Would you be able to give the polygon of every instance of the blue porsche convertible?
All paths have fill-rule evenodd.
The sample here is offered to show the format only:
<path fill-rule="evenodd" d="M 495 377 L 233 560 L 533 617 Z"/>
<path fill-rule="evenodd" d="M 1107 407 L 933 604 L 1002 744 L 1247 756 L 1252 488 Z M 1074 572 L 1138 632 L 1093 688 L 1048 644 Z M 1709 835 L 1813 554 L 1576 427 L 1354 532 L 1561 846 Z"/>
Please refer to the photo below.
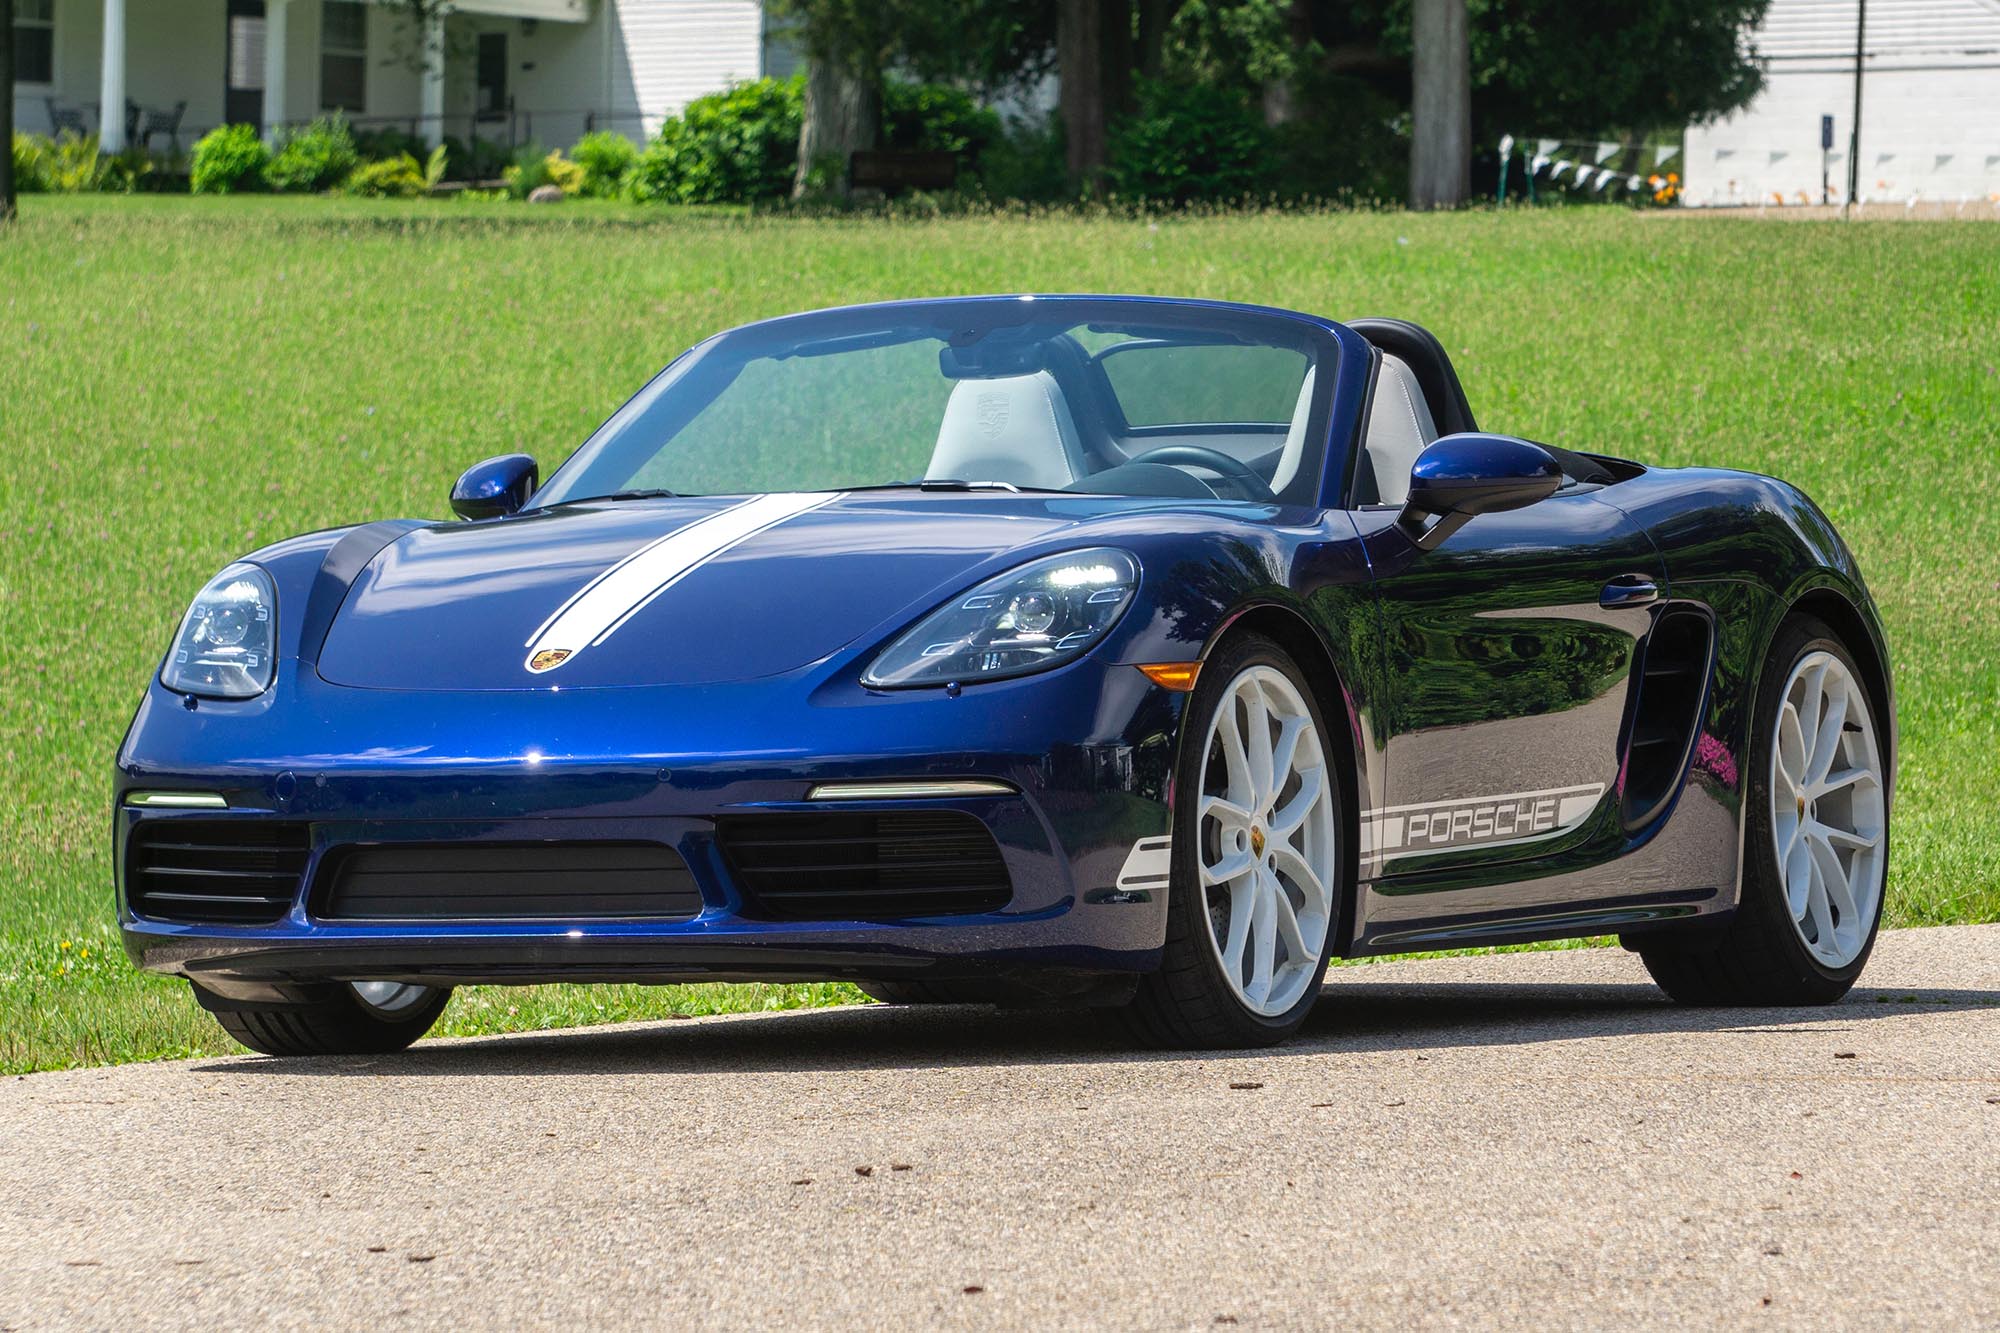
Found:
<path fill-rule="evenodd" d="M 900 302 L 793 315 L 718 334 L 677 358 L 544 480 L 524 454 L 474 465 L 450 495 L 458 521 L 392 520 L 298 536 L 243 556 L 196 593 L 119 749 L 114 787 L 118 915 L 139 966 L 179 976 L 239 1041 L 269 1054 L 393 1051 L 427 1031 L 457 984 L 849 978 L 883 1001 L 1115 1007 L 1139 1040 L 1191 1047 L 1273 1043 L 1305 1021 L 1330 958 L 1616 934 L 1674 999 L 1693 1004 L 1818 1005 L 1841 997 L 1867 960 L 1882 909 L 1896 740 L 1887 646 L 1854 559 L 1815 504 L 1784 482 L 1732 470 L 1662 468 L 1481 431 L 1443 347 L 1417 325 L 1191 300 L 1040 295 Z"/>

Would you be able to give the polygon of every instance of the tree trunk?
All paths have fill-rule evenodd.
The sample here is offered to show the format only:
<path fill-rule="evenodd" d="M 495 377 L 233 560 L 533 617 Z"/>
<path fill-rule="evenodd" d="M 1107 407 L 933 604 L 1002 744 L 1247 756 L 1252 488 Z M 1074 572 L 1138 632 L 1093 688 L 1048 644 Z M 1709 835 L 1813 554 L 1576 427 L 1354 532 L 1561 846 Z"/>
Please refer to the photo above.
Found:
<path fill-rule="evenodd" d="M 0 224 L 10 220 L 16 215 L 16 183 L 13 176 L 12 161 L 14 90 L 14 0 L 0 0 Z"/>
<path fill-rule="evenodd" d="M 1305 53 L 1312 40 L 1312 27 L 1309 0 L 1291 0 L 1287 13 L 1287 40 L 1292 52 L 1292 70 L 1285 76 L 1271 81 L 1262 88 L 1262 108 L 1266 124 L 1274 128 L 1291 122 L 1300 115 L 1299 96 L 1300 81 L 1305 71 Z"/>
<path fill-rule="evenodd" d="M 1065 132 L 1068 175 L 1073 186 L 1093 190 L 1098 186 L 1105 160 L 1106 109 L 1104 79 L 1103 7 L 1099 0 L 1059 0 L 1057 39 L 1059 109 Z"/>
<path fill-rule="evenodd" d="M 1463 204 L 1469 195 L 1471 149 L 1470 72 L 1467 0 L 1412 0 L 1412 42 L 1413 121 L 1409 203 L 1416 209 L 1448 208 Z"/>
<path fill-rule="evenodd" d="M 830 60 L 812 59 L 808 64 L 797 167 L 792 194 L 795 199 L 821 192 L 847 196 L 851 154 L 876 148 L 881 134 L 881 104 L 879 79 Z"/>
<path fill-rule="evenodd" d="M 1158 78 L 1163 70 L 1167 32 L 1174 17 L 1182 6 L 1183 0 L 1138 0 L 1137 43 L 1137 69 L 1145 78 Z"/>

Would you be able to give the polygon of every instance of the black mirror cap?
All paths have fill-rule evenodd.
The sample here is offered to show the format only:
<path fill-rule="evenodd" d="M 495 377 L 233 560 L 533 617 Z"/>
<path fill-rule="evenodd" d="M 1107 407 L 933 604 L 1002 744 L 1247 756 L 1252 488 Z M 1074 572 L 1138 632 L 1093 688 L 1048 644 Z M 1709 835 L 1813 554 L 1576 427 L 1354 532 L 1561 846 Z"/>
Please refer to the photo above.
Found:
<path fill-rule="evenodd" d="M 450 497 L 451 508 L 461 518 L 473 520 L 505 516 L 521 511 L 538 486 L 539 476 L 538 465 L 532 455 L 511 454 L 486 459 L 466 470 L 454 485 Z"/>
<path fill-rule="evenodd" d="M 1563 485 L 1564 476 L 1558 461 L 1543 447 L 1519 438 L 1476 432 L 1448 435 L 1427 446 L 1412 466 L 1408 499 L 1399 521 L 1424 549 L 1431 549 L 1474 516 L 1524 507 L 1549 497 Z"/>

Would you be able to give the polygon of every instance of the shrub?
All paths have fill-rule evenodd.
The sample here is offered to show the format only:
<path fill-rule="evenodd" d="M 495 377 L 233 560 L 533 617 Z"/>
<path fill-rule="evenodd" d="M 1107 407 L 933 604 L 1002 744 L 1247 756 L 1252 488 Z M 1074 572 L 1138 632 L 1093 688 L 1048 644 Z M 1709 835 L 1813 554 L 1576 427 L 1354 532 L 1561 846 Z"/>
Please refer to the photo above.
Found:
<path fill-rule="evenodd" d="M 413 154 L 403 153 L 385 160 L 362 163 L 347 176 L 341 187 L 349 195 L 378 198 L 417 198 L 434 191 L 445 176 L 448 159 L 448 147 L 441 145 L 431 151 L 426 161 L 421 164 Z"/>
<path fill-rule="evenodd" d="M 1051 115 L 1039 121 L 1018 120 L 981 154 L 978 166 L 978 186 L 992 200 L 1052 201 L 1070 197 L 1064 136 L 1060 120 Z"/>
<path fill-rule="evenodd" d="M 344 119 L 337 115 L 315 120 L 307 128 L 289 134 L 277 153 L 262 169 L 263 180 L 272 189 L 278 191 L 319 191 L 329 189 L 343 182 L 359 163 L 359 157 L 352 134 Z"/>
<path fill-rule="evenodd" d="M 1287 195 L 1346 202 L 1398 201 L 1406 197 L 1409 150 L 1406 108 L 1363 80 L 1347 76 L 1307 73 L 1300 78 L 1300 115 L 1275 130 L 1280 185 Z"/>
<path fill-rule="evenodd" d="M 372 129 L 360 129 L 351 131 L 353 145 L 360 161 L 367 162 L 392 160 L 407 154 L 414 159 L 429 151 L 429 147 L 420 136 L 395 126 L 383 126 Z M 460 154 L 454 152 L 452 156 L 456 160 Z"/>
<path fill-rule="evenodd" d="M 784 80 L 764 79 L 738 84 L 723 92 L 695 99 L 677 116 L 666 121 L 655 138 L 639 156 L 628 177 L 626 193 L 635 200 L 689 203 L 743 202 L 781 197 L 789 192 L 795 168 L 803 98 L 803 77 Z"/>
<path fill-rule="evenodd" d="M 254 126 L 239 124 L 217 127 L 196 143 L 192 158 L 191 185 L 195 193 L 228 193 L 255 188 L 270 157 Z"/>
<path fill-rule="evenodd" d="M 505 144 L 495 140 L 474 138 L 468 141 L 447 136 L 442 143 L 449 151 L 450 179 L 471 181 L 484 181 L 498 179 L 515 159 L 515 154 Z M 419 156 L 428 150 L 419 142 L 405 151 Z"/>
<path fill-rule="evenodd" d="M 583 136 L 571 150 L 571 156 L 583 172 L 582 194 L 596 198 L 615 198 L 622 192 L 625 180 L 638 159 L 639 150 L 626 136 L 609 131 L 596 131 Z"/>
<path fill-rule="evenodd" d="M 113 182 L 112 162 L 101 154 L 96 135 L 80 136 L 66 131 L 57 137 L 42 164 L 41 175 L 44 188 L 53 193 L 92 193 L 108 188 L 121 188 Z"/>
<path fill-rule="evenodd" d="M 13 175 L 17 193 L 38 193 L 48 190 L 47 174 L 48 164 L 54 152 L 54 143 L 46 137 L 17 132 L 12 135 L 11 152 Z"/>
<path fill-rule="evenodd" d="M 514 164 L 506 169 L 503 176 L 508 192 L 515 199 L 525 199 L 541 186 L 554 185 L 567 197 L 576 195 L 583 187 L 585 172 L 580 165 L 565 158 L 559 149 L 543 153 L 539 147 L 531 146 L 521 151 Z"/>
<path fill-rule="evenodd" d="M 889 80 L 883 90 L 883 140 L 887 148 L 952 152 L 960 157 L 962 166 L 977 173 L 982 157 L 1003 138 L 1003 126 L 998 113 L 979 104 L 965 91 L 945 84 L 918 84 Z"/>
<path fill-rule="evenodd" d="M 1275 144 L 1259 113 L 1240 95 L 1209 84 L 1145 80 L 1139 85 L 1136 111 L 1114 123 L 1109 136 L 1110 181 L 1116 192 L 1134 198 L 1180 203 L 1196 200 L 1236 200 L 1263 192 L 1273 184 L 1270 168 Z"/>

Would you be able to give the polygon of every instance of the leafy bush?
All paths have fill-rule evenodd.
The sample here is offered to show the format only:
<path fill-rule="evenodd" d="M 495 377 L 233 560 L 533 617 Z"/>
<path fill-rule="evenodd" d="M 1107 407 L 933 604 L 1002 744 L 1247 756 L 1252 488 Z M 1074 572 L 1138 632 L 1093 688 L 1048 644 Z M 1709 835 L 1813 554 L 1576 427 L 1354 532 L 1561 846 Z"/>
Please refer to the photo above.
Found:
<path fill-rule="evenodd" d="M 360 160 L 352 134 L 345 120 L 337 115 L 314 120 L 307 128 L 289 134 L 276 154 L 262 169 L 263 180 L 272 189 L 278 191 L 322 191 L 338 185 L 354 170 Z"/>
<path fill-rule="evenodd" d="M 225 194 L 255 187 L 270 156 L 255 127 L 246 124 L 217 127 L 196 143 L 192 158 L 191 185 L 194 192 Z"/>
<path fill-rule="evenodd" d="M 669 119 L 638 159 L 628 177 L 626 193 L 635 200 L 689 203 L 743 202 L 781 197 L 789 192 L 795 168 L 803 102 L 803 76 L 784 80 L 760 79 L 691 101 L 679 116 Z"/>
<path fill-rule="evenodd" d="M 979 104 L 965 91 L 945 84 L 918 84 L 889 80 L 883 90 L 883 140 L 887 148 L 957 153 L 965 166 L 975 171 L 982 156 L 1003 138 L 1003 126 L 998 113 Z"/>
<path fill-rule="evenodd" d="M 351 131 L 353 144 L 359 159 L 364 162 L 392 160 L 406 154 L 414 158 L 429 152 L 429 147 L 421 137 L 407 130 L 391 125 L 370 129 L 359 129 Z M 460 155 L 455 151 L 452 155 L 455 160 Z"/>
<path fill-rule="evenodd" d="M 1109 137 L 1110 181 L 1117 193 L 1133 198 L 1179 203 L 1195 200 L 1239 200 L 1265 191 L 1274 183 L 1269 170 L 1275 144 L 1259 113 L 1239 94 L 1213 85 L 1146 80 L 1139 85 L 1136 111 L 1113 124 Z"/>
<path fill-rule="evenodd" d="M 449 149 L 443 144 L 431 150 L 426 162 L 420 163 L 414 155 L 406 152 L 385 160 L 364 163 L 353 170 L 343 182 L 342 189 L 350 195 L 378 198 L 417 198 L 434 191 L 446 176 Z"/>
<path fill-rule="evenodd" d="M 12 135 L 11 152 L 13 176 L 17 193 L 38 193 L 48 190 L 46 173 L 48 162 L 54 152 L 54 143 L 46 137 L 17 132 Z"/>
<path fill-rule="evenodd" d="M 442 142 L 449 151 L 449 178 L 466 181 L 485 181 L 498 179 L 515 159 L 515 154 L 505 144 L 495 140 L 474 138 L 468 141 L 448 136 Z M 419 142 L 405 150 L 419 156 L 428 150 Z"/>
<path fill-rule="evenodd" d="M 977 162 L 977 185 L 992 200 L 1052 201 L 1070 197 L 1064 135 L 1060 120 L 1052 115 L 1039 121 L 1019 120 L 984 150 Z"/>
<path fill-rule="evenodd" d="M 89 193 L 111 188 L 121 188 L 113 179 L 111 162 L 100 153 L 97 136 L 79 136 L 65 130 L 53 143 L 41 166 L 41 176 L 44 188 L 53 193 Z"/>
<path fill-rule="evenodd" d="M 543 153 L 539 147 L 531 146 L 521 151 L 514 164 L 505 170 L 503 177 L 508 193 L 516 199 L 525 199 L 537 189 L 549 185 L 556 186 L 566 198 L 578 194 L 584 185 L 585 170 L 578 164 L 565 158 L 559 149 Z"/>
<path fill-rule="evenodd" d="M 1280 189 L 1288 195 L 1341 202 L 1398 201 L 1406 197 L 1409 151 L 1407 110 L 1396 100 L 1358 78 L 1307 72 L 1299 78 L 1300 115 L 1275 130 Z"/>
<path fill-rule="evenodd" d="M 596 131 L 585 135 L 571 149 L 571 156 L 583 172 L 582 194 L 596 198 L 616 198 L 622 191 L 625 179 L 638 160 L 639 149 L 625 136 L 609 131 Z"/>

